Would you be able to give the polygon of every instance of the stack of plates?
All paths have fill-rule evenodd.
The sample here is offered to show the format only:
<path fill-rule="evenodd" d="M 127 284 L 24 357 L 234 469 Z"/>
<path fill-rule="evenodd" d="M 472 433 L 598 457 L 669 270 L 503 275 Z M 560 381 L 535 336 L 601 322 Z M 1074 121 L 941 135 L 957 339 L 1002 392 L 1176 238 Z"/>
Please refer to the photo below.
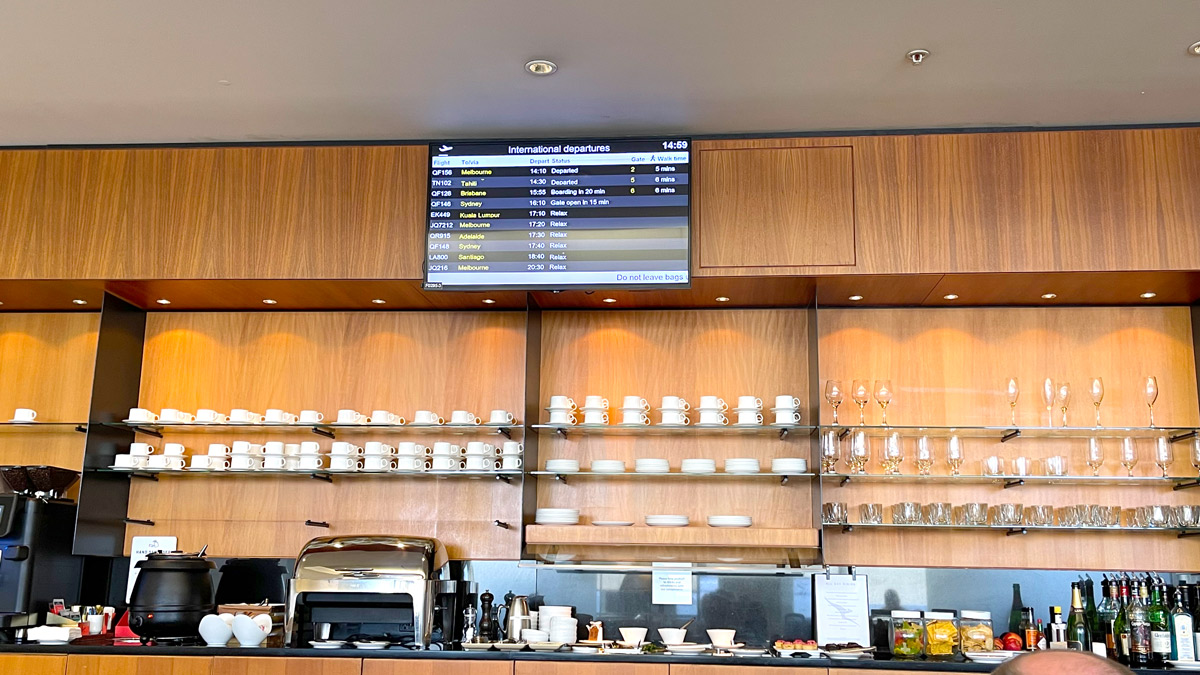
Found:
<path fill-rule="evenodd" d="M 619 460 L 601 459 L 596 459 L 591 462 L 590 469 L 592 473 L 621 473 L 625 472 L 626 468 L 624 461 Z"/>
<path fill-rule="evenodd" d="M 716 468 L 715 460 L 698 458 L 692 459 L 683 459 L 681 465 L 681 472 L 692 474 L 710 474 L 715 472 Z"/>
<path fill-rule="evenodd" d="M 760 472 L 760 467 L 758 459 L 748 458 L 730 458 L 725 461 L 724 468 L 726 473 L 737 474 L 756 474 Z"/>
<path fill-rule="evenodd" d="M 572 607 L 566 606 L 550 607 L 556 612 L 547 616 L 544 612 L 546 605 L 539 609 L 539 627 L 548 632 L 550 642 L 573 644 L 577 639 L 577 619 L 571 616 Z M 542 628 L 543 616 L 549 617 Z"/>
<path fill-rule="evenodd" d="M 970 661 L 982 663 L 1000 663 L 1009 659 L 1021 653 L 1016 651 L 995 650 L 990 652 L 974 651 L 964 652 L 963 655 Z M 1189 663 L 1196 663 L 1198 667 L 1192 669 L 1200 669 L 1200 663 L 1196 662 Z M 1170 662 L 1173 666 L 1176 662 Z M 1174 667 L 1179 668 L 1179 666 Z"/>
<path fill-rule="evenodd" d="M 711 645 L 702 645 L 694 643 L 684 643 L 680 644 L 667 646 L 668 653 L 673 654 L 691 655 L 700 654 L 709 649 Z"/>
<path fill-rule="evenodd" d="M 645 517 L 646 525 L 653 527 L 686 527 L 689 523 L 689 518 L 685 515 L 649 515 Z"/>
<path fill-rule="evenodd" d="M 549 638 L 549 631 L 545 631 L 537 629 L 527 628 L 521 630 L 520 637 L 520 642 L 533 643 L 547 642 Z"/>
<path fill-rule="evenodd" d="M 643 459 L 637 459 L 635 463 L 635 471 L 638 473 L 667 473 L 670 471 L 668 460 L 664 459 L 654 459 L 647 458 Z"/>
<path fill-rule="evenodd" d="M 542 525 L 576 525 L 579 521 L 579 509 L 555 508 L 538 508 L 535 514 L 535 523 Z"/>
<path fill-rule="evenodd" d="M 808 469 L 808 463 L 806 459 L 802 458 L 777 458 L 772 460 L 772 472 L 777 473 L 806 473 Z"/>
<path fill-rule="evenodd" d="M 546 471 L 558 473 L 575 473 L 579 471 L 579 464 L 578 460 L 570 459 L 548 459 L 545 465 Z"/>
<path fill-rule="evenodd" d="M 752 519 L 748 516 L 728 515 L 715 515 L 707 517 L 707 522 L 710 527 L 718 527 L 741 528 L 750 527 L 752 523 Z"/>

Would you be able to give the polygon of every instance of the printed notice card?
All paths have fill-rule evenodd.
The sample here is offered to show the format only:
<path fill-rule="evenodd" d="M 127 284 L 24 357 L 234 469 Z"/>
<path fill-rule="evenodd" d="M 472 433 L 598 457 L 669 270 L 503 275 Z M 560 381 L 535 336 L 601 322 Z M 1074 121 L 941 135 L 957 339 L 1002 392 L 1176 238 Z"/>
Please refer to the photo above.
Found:
<path fill-rule="evenodd" d="M 854 642 L 865 647 L 870 645 L 870 632 L 868 602 L 867 579 L 865 575 L 839 575 L 813 574 L 813 593 L 815 636 L 819 645 Z"/>
<path fill-rule="evenodd" d="M 692 589 L 692 572 L 688 563 L 654 563 L 652 574 L 652 603 L 664 605 L 691 605 L 693 596 Z"/>

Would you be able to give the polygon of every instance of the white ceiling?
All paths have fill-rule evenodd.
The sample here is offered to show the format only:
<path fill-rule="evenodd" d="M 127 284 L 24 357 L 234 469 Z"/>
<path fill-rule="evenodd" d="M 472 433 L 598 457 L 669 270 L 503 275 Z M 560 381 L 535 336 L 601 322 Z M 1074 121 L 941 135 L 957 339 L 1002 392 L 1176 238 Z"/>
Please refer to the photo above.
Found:
<path fill-rule="evenodd" d="M 1200 121 L 1200 58 L 1186 55 L 1186 46 L 1200 38 L 1200 2 L 1193 0 L 288 0 L 40 0 L 0 2 L 0 145 L 215 141 L 419 139 L 478 137 L 677 133 L 704 134 L 1017 125 L 1079 125 Z M 561 66 L 557 75 L 536 79 L 521 68 L 532 57 L 551 58 Z M 913 68 L 902 56 L 918 46 L 934 53 L 925 65 Z"/>

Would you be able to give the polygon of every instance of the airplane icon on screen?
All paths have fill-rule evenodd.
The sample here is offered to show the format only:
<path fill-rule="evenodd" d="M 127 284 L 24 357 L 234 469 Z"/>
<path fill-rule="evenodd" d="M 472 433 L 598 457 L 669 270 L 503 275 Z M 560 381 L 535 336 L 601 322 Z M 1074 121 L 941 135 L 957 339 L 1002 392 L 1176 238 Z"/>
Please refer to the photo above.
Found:
<path fill-rule="evenodd" d="M 453 149 L 453 146 L 443 145 L 439 148 L 439 152 L 447 152 Z"/>

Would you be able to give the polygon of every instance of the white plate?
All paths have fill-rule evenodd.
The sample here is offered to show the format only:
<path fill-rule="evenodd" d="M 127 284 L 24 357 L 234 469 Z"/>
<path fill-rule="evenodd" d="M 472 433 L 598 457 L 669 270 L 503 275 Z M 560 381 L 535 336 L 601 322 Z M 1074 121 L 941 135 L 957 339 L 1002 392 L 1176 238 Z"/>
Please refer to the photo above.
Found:
<path fill-rule="evenodd" d="M 695 644 L 691 645 L 681 645 L 667 646 L 667 651 L 677 654 L 697 654 L 705 651 L 709 649 L 709 645 L 704 645 Z"/>
<path fill-rule="evenodd" d="M 1200 661 L 1191 661 L 1169 660 L 1166 662 L 1171 665 L 1175 669 L 1190 671 L 1200 671 Z M 44 641 L 42 644 L 46 644 Z"/>
<path fill-rule="evenodd" d="M 609 527 L 623 527 L 632 526 L 634 522 L 628 521 L 592 521 L 592 526 Z"/>
<path fill-rule="evenodd" d="M 873 659 L 873 655 L 868 652 L 842 653 L 831 652 L 824 652 L 825 656 L 833 660 L 868 660 Z"/>
<path fill-rule="evenodd" d="M 482 651 L 491 649 L 494 643 L 488 642 L 482 643 L 462 643 L 462 647 L 464 650 L 473 651 L 477 650 Z"/>
<path fill-rule="evenodd" d="M 783 657 L 788 657 L 796 653 L 805 653 L 814 658 L 819 657 L 822 652 L 818 649 L 810 649 L 812 650 L 804 649 L 780 649 L 776 651 Z"/>
<path fill-rule="evenodd" d="M 336 649 L 344 647 L 346 643 L 342 641 L 309 641 L 310 646 L 316 649 Z"/>
<path fill-rule="evenodd" d="M 559 650 L 564 644 L 559 642 L 533 642 L 528 645 L 534 652 L 551 652 Z"/>
<path fill-rule="evenodd" d="M 493 644 L 495 648 L 501 651 L 519 651 L 523 649 L 527 646 L 527 643 L 522 642 L 514 643 L 500 642 Z"/>
<path fill-rule="evenodd" d="M 361 641 L 359 642 L 353 642 L 354 647 L 358 649 L 369 650 L 381 650 L 387 648 L 391 643 L 384 641 Z"/>
<path fill-rule="evenodd" d="M 736 407 L 728 411 L 733 413 L 748 412 L 762 412 L 762 409 L 758 407 Z"/>
<path fill-rule="evenodd" d="M 67 645 L 69 641 L 61 640 L 51 640 L 44 639 L 36 641 L 41 645 Z"/>
<path fill-rule="evenodd" d="M 726 426 L 726 423 L 714 422 L 707 422 L 703 423 L 699 422 L 694 425 L 695 426 L 704 428 L 721 427 Z"/>
<path fill-rule="evenodd" d="M 751 527 L 752 523 L 724 523 L 716 522 L 718 523 L 709 522 L 708 526 L 715 528 L 747 528 Z"/>
<path fill-rule="evenodd" d="M 598 653 L 598 648 L 594 647 L 586 646 L 573 645 L 570 650 L 574 653 L 594 654 Z"/>

